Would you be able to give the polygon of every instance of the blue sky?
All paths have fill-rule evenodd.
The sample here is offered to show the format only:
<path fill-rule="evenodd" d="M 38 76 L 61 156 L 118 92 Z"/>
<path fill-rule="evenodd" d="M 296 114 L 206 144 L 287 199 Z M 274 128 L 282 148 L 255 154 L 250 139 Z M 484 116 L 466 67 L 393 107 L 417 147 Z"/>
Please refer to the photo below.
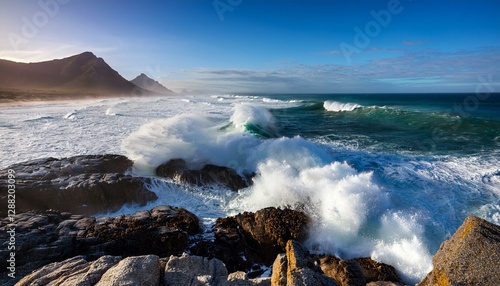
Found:
<path fill-rule="evenodd" d="M 495 90 L 500 91 L 500 0 L 453 1 L 407 0 L 302 0 L 176 0 L 154 1 L 104 0 L 0 0 L 0 58 L 26 62 L 32 62 L 65 57 L 85 51 L 91 51 L 103 58 L 125 78 L 130 79 L 143 72 L 156 79 L 175 91 L 188 90 L 209 93 L 250 92 L 346 93 L 391 92 L 473 92 L 481 82 L 480 78 L 488 78 Z"/>

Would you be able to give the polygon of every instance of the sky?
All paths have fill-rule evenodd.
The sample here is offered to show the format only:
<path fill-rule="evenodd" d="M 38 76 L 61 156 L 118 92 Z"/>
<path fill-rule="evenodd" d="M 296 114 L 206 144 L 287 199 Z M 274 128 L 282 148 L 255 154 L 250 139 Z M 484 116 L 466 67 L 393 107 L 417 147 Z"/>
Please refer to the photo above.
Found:
<path fill-rule="evenodd" d="M 204 93 L 374 93 L 397 92 L 474 92 L 486 81 L 494 91 L 500 92 L 500 0 L 238 0 L 157 0 L 143 1 L 121 0 L 0 0 L 0 58 L 22 62 L 35 62 L 67 57 L 87 50 L 102 58 L 129 81 L 142 72 L 177 92 L 184 91 Z"/>

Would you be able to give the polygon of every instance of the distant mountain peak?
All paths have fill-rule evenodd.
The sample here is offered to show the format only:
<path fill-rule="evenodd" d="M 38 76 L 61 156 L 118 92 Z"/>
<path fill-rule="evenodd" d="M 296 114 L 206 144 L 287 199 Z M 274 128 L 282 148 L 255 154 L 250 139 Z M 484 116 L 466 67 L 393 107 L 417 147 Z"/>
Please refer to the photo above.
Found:
<path fill-rule="evenodd" d="M 75 58 L 89 60 L 96 59 L 100 59 L 94 53 L 87 51 L 84 52 L 76 55 L 75 55 L 68 57 L 65 59 Z"/>
<path fill-rule="evenodd" d="M 152 91 L 156 93 L 163 94 L 171 94 L 175 93 L 171 90 L 170 90 L 157 81 L 151 78 L 142 72 L 141 74 L 132 80 L 130 81 L 134 84 L 144 89 Z"/>
<path fill-rule="evenodd" d="M 96 57 L 95 54 L 89 51 L 86 51 L 82 53 L 76 56 L 87 56 Z"/>

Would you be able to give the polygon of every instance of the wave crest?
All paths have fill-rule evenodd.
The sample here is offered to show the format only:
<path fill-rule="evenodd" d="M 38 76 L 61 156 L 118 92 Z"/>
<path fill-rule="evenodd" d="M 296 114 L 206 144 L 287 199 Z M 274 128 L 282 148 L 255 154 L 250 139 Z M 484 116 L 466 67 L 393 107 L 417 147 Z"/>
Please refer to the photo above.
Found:
<path fill-rule="evenodd" d="M 328 111 L 335 112 L 340 112 L 351 111 L 364 106 L 354 103 L 345 103 L 334 101 L 325 101 L 323 105 L 324 109 Z"/>

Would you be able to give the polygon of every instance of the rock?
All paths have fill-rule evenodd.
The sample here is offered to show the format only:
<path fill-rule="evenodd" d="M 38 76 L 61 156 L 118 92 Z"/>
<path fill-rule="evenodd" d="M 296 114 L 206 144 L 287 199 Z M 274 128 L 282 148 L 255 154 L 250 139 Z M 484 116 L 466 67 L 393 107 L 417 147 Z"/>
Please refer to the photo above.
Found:
<path fill-rule="evenodd" d="M 285 250 L 286 241 L 290 239 L 302 241 L 306 238 L 306 231 L 309 220 L 305 214 L 301 212 L 289 209 L 279 209 L 272 207 L 260 210 L 255 213 L 247 212 L 231 217 L 217 219 L 214 226 L 215 232 L 215 239 L 216 249 L 211 252 L 228 265 L 230 271 L 236 271 L 240 270 L 247 271 L 255 264 L 264 264 L 268 266 L 272 264 L 277 254 L 284 252 Z"/>
<path fill-rule="evenodd" d="M 289 240 L 286 245 L 286 255 L 278 255 L 273 266 L 273 271 L 271 281 L 271 285 L 276 286 L 287 286 L 310 285 L 319 285 L 338 286 L 337 282 L 331 278 L 324 275 L 321 270 L 314 263 L 314 261 L 307 250 L 298 241 Z"/>
<path fill-rule="evenodd" d="M 363 274 L 361 269 L 358 264 L 351 260 L 342 260 L 334 256 L 319 256 L 318 262 L 323 272 L 328 276 L 336 280 L 341 286 L 352 285 L 366 285 L 366 280 Z"/>
<path fill-rule="evenodd" d="M 248 279 L 245 272 L 235 272 L 230 274 L 229 274 L 227 283 L 222 285 L 235 286 L 269 286 L 271 285 L 271 281 L 269 277 L 258 278 Z"/>
<path fill-rule="evenodd" d="M 244 272 L 237 272 L 229 274 L 224 263 L 216 258 L 209 259 L 205 257 L 195 256 L 189 256 L 184 254 L 180 257 L 171 256 L 165 268 L 165 272 L 163 280 L 164 286 L 206 285 L 239 286 L 270 286 L 270 278 L 262 278 L 248 279 Z"/>
<path fill-rule="evenodd" d="M 184 209 L 167 206 L 158 206 L 149 211 L 141 211 L 131 215 L 112 218 L 106 217 L 98 218 L 88 217 L 55 211 L 33 212 L 21 213 L 16 216 L 16 277 L 23 277 L 32 271 L 50 263 L 67 259 L 79 255 L 88 261 L 94 260 L 104 255 L 126 256 L 154 254 L 163 256 L 182 253 L 187 246 L 188 236 L 201 232 L 198 217 Z M 6 218 L 0 221 L 0 241 L 5 241 L 9 239 L 7 231 L 11 228 L 10 221 Z M 0 250 L 0 269 L 6 269 L 7 261 L 10 251 L 5 248 Z M 0 284 L 5 281 L 1 279 L 8 277 L 4 276 L 0 278 Z"/>
<path fill-rule="evenodd" d="M 132 161 L 122 155 L 90 155 L 86 156 L 78 156 L 62 159 L 48 158 L 29 161 L 13 165 L 6 169 L 0 171 L 0 177 L 7 177 L 8 170 L 15 170 L 16 208 L 18 213 L 29 210 L 43 210 L 54 209 L 79 214 L 92 215 L 97 213 L 117 211 L 126 204 L 133 204 L 144 205 L 148 202 L 156 200 L 157 196 L 145 187 L 144 182 L 148 183 L 150 179 L 128 176 L 124 174 L 132 165 Z M 0 192 L 0 204 L 7 205 L 7 188 L 2 188 Z M 4 208 L 0 213 L 3 218 L 7 215 Z"/>
<path fill-rule="evenodd" d="M 99 282 L 104 273 L 109 269 L 115 265 L 120 261 L 121 257 L 111 256 L 105 256 L 101 257 L 97 260 L 90 263 L 88 269 L 85 273 L 81 273 L 70 277 L 60 286 L 92 286 Z"/>
<path fill-rule="evenodd" d="M 151 209 L 149 217 L 142 212 L 127 216 L 123 216 L 112 218 L 107 218 L 101 222 L 97 222 L 89 226 L 84 233 L 81 233 L 81 237 L 88 239 L 98 238 L 96 239 L 107 243 L 103 246 L 106 254 L 125 256 L 132 255 L 155 254 L 160 256 L 181 253 L 187 245 L 188 239 L 188 235 L 192 235 L 200 232 L 200 224 L 198 219 L 195 215 L 184 209 L 167 206 L 162 206 Z"/>
<path fill-rule="evenodd" d="M 242 271 L 239 271 L 231 273 L 228 276 L 228 281 L 244 280 L 247 279 L 246 273 Z"/>
<path fill-rule="evenodd" d="M 379 281 L 375 282 L 371 282 L 366 284 L 366 286 L 403 286 L 406 284 L 396 282 L 384 281 Z"/>
<path fill-rule="evenodd" d="M 129 257 L 124 259 L 117 264 L 106 271 L 96 285 L 97 286 L 120 285 L 134 285 L 155 286 L 160 284 L 161 273 L 159 257 L 155 255 L 149 255 L 145 256 Z"/>
<path fill-rule="evenodd" d="M 79 256 L 61 262 L 53 263 L 41 268 L 29 275 L 25 277 L 15 285 L 21 286 L 40 285 L 57 285 L 61 284 L 72 274 L 86 271 L 89 267 L 88 262 Z"/>
<path fill-rule="evenodd" d="M 272 285 L 279 286 L 286 286 L 287 282 L 287 271 L 288 267 L 287 262 L 287 257 L 285 253 L 280 253 L 282 254 L 278 254 L 273 264 L 272 270 L 271 283 Z"/>
<path fill-rule="evenodd" d="M 439 249 L 433 258 L 433 264 L 434 268 L 419 285 L 421 286 L 430 285 L 483 285 L 487 286 L 499 285 L 500 279 L 499 262 L 500 264 L 500 226 L 488 222 L 482 219 L 470 216 L 466 218 L 464 222 L 450 239 L 442 243 Z"/>
<path fill-rule="evenodd" d="M 186 163 L 183 159 L 173 159 L 159 166 L 156 170 L 156 174 L 160 176 L 175 179 L 181 182 L 201 186 L 215 184 L 220 184 L 234 191 L 245 188 L 249 186 L 249 182 L 248 178 L 243 178 L 234 170 L 226 167 L 209 164 L 198 170 L 189 169 Z"/>
<path fill-rule="evenodd" d="M 209 259 L 205 257 L 184 255 L 180 257 L 171 257 L 168 262 L 165 269 L 165 273 L 163 279 L 164 286 L 173 285 L 221 285 L 222 283 L 227 281 L 228 272 L 223 262 L 215 258 L 213 259 Z"/>
<path fill-rule="evenodd" d="M 374 261 L 370 258 L 359 258 L 347 260 L 342 260 L 334 256 L 320 255 L 316 255 L 315 257 L 318 264 L 326 275 L 336 280 L 341 286 L 352 285 L 365 285 L 371 282 L 386 282 L 401 283 L 401 280 L 392 266 Z"/>
<path fill-rule="evenodd" d="M 103 274 L 120 260 L 120 257 L 104 256 L 93 262 L 88 262 L 81 256 L 77 256 L 61 262 L 52 263 L 37 270 L 25 277 L 15 285 L 21 286 L 36 285 L 49 285 L 72 286 L 93 286 L 100 280 Z"/>
<path fill-rule="evenodd" d="M 279 254 L 274 262 L 271 281 L 273 285 L 279 286 L 292 285 L 332 285 L 351 286 L 366 285 L 371 282 L 378 283 L 382 283 L 379 285 L 400 285 L 400 280 L 393 267 L 385 264 L 374 261 L 369 258 L 360 258 L 348 260 L 342 260 L 334 256 L 320 255 L 311 256 L 301 243 L 291 240 L 286 244 L 286 254 Z"/>
<path fill-rule="evenodd" d="M 180 257 L 160 258 L 155 255 L 147 255 L 124 258 L 112 256 L 104 256 L 93 262 L 88 262 L 81 256 L 74 257 L 63 261 L 49 264 L 35 271 L 21 280 L 17 285 L 21 286 L 36 285 L 86 286 L 131 285 L 159 286 L 176 285 L 182 286 L 191 285 L 251 286 L 270 286 L 270 278 L 247 279 L 244 272 L 228 274 L 225 265 L 219 260 L 184 254 Z"/>
<path fill-rule="evenodd" d="M 394 267 L 390 265 L 383 263 L 378 262 L 370 258 L 366 257 L 367 258 L 357 258 L 350 260 L 355 262 L 360 268 L 365 279 L 367 283 L 374 282 L 390 282 L 401 283 L 401 280 Z"/>

